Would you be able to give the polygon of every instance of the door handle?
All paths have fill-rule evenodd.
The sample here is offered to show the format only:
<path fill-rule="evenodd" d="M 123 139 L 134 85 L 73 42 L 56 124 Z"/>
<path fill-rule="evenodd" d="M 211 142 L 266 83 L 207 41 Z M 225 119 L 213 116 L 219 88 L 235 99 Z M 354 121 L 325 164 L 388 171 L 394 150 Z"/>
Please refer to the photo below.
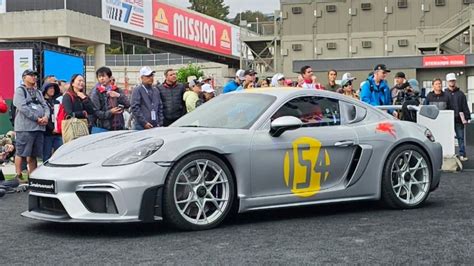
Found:
<path fill-rule="evenodd" d="M 334 146 L 339 147 L 347 147 L 352 146 L 356 143 L 354 141 L 350 140 L 347 140 L 343 141 L 339 141 L 334 144 Z"/>

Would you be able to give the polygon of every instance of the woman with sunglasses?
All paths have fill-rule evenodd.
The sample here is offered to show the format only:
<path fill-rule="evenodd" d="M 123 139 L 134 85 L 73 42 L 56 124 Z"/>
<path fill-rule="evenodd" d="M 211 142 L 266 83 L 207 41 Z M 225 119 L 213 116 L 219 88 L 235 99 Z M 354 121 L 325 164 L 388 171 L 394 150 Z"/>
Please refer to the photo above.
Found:
<path fill-rule="evenodd" d="M 342 90 L 339 92 L 344 95 L 355 99 L 359 99 L 359 97 L 354 91 L 353 87 L 352 80 L 348 79 L 343 79 L 341 83 Z"/>

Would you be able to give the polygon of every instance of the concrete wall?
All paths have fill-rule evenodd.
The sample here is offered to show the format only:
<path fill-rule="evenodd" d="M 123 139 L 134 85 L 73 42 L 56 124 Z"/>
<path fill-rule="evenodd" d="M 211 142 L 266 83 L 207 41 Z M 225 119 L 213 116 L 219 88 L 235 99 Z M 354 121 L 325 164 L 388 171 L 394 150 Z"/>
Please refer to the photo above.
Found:
<path fill-rule="evenodd" d="M 235 73 L 235 69 L 231 69 L 226 65 L 215 63 L 203 63 L 198 65 L 200 65 L 205 75 L 208 75 L 214 77 L 215 87 L 222 87 L 228 81 L 229 77 L 232 77 Z M 127 67 L 110 67 L 118 83 L 119 87 L 123 88 L 124 84 L 123 84 L 125 77 L 125 71 L 128 77 L 130 86 L 134 86 L 140 82 L 139 75 L 140 66 L 129 66 Z M 161 82 L 163 82 L 164 78 L 164 71 L 169 68 L 178 69 L 188 65 L 169 65 L 165 66 L 161 65 L 159 66 L 149 66 L 156 71 L 155 78 Z M 95 71 L 94 67 L 89 66 L 86 68 L 87 74 L 86 72 L 87 86 L 88 90 L 94 86 L 96 82 Z"/>
<path fill-rule="evenodd" d="M 48 10 L 44 11 L 35 11 L 13 12 L 8 12 L 0 15 L 0 39 L 12 40 L 33 39 L 44 39 L 61 37 L 62 36 L 71 38 L 72 41 L 88 43 L 106 44 L 110 44 L 110 26 L 109 22 L 96 17 L 68 10 Z"/>

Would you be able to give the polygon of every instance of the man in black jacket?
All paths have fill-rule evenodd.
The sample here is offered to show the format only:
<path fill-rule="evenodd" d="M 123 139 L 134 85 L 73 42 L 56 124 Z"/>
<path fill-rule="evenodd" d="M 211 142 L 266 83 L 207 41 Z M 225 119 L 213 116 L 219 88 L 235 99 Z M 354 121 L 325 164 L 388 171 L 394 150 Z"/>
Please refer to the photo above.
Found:
<path fill-rule="evenodd" d="M 163 111 L 164 117 L 163 126 L 168 126 L 185 114 L 186 110 L 185 105 L 183 99 L 185 88 L 183 84 L 177 82 L 176 70 L 171 69 L 167 69 L 164 73 L 165 77 L 165 81 L 160 85 L 158 87 L 163 105 Z"/>
<path fill-rule="evenodd" d="M 450 73 L 446 75 L 446 79 L 448 83 L 448 90 L 447 90 L 449 97 L 449 104 L 452 110 L 454 110 L 455 132 L 459 147 L 459 159 L 462 161 L 467 161 L 464 139 L 465 133 L 465 124 L 467 124 L 470 119 L 470 111 L 468 107 L 467 100 L 465 95 L 456 85 L 456 77 L 455 73 Z"/>

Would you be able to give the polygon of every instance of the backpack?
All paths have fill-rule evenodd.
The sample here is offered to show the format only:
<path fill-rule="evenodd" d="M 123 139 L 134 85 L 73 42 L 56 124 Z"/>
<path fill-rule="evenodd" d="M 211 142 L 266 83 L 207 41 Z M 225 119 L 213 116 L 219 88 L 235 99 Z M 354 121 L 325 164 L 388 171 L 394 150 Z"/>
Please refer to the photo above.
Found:
<path fill-rule="evenodd" d="M 14 125 L 14 123 L 17 112 L 17 108 L 12 102 L 9 107 L 9 119 L 12 125 L 13 127 Z M 21 86 L 19 87 L 23 89 L 25 100 L 27 97 L 27 92 L 25 87 L 23 86 Z M 28 105 L 31 102 L 27 102 Z"/>
<path fill-rule="evenodd" d="M 58 113 L 56 118 L 57 132 L 58 134 L 62 134 L 62 121 L 67 118 L 67 114 L 62 103 L 60 103 Z M 74 96 L 68 93 L 71 99 L 71 102 L 73 106 L 74 104 Z"/>

